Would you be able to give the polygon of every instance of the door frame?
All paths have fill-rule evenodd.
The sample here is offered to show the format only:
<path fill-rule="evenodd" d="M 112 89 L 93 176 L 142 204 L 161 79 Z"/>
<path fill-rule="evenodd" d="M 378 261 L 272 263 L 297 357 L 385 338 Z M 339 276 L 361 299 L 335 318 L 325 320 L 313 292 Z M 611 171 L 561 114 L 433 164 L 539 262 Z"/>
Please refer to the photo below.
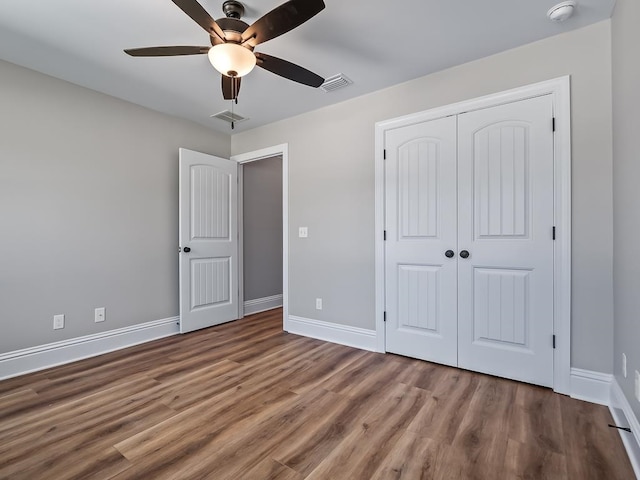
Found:
<path fill-rule="evenodd" d="M 553 391 L 564 394 L 570 394 L 571 372 L 571 222 L 571 140 L 570 117 L 570 75 L 468 100 L 376 123 L 375 128 L 375 306 L 376 350 L 384 353 L 386 339 L 384 318 L 385 304 L 385 256 L 384 231 L 385 227 L 384 180 L 384 155 L 386 131 L 449 116 L 511 103 L 545 95 L 551 95 L 555 122 L 554 149 L 554 224 L 556 228 L 556 241 L 554 245 L 554 322 L 553 333 L 556 338 L 556 347 L 554 351 Z"/>
<path fill-rule="evenodd" d="M 244 269 L 244 258 L 243 249 L 244 245 L 243 218 L 243 204 L 242 200 L 243 186 L 242 165 L 248 163 L 278 156 L 282 156 L 282 181 L 283 235 L 283 329 L 287 330 L 288 308 L 288 283 L 289 242 L 288 233 L 289 229 L 288 200 L 289 195 L 288 174 L 288 144 L 284 143 L 254 151 L 233 155 L 229 158 L 239 164 L 238 181 L 238 231 L 239 235 L 238 242 L 239 294 L 239 318 L 244 318 L 244 289 L 243 285 Z"/>

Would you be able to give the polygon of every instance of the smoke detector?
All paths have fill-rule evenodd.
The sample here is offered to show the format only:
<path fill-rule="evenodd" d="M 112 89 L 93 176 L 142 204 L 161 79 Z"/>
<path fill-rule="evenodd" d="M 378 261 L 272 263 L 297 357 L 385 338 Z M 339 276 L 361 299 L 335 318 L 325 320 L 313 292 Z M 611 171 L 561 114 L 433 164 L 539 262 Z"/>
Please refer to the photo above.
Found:
<path fill-rule="evenodd" d="M 575 10 L 576 6 L 576 1 L 572 0 L 568 0 L 560 3 L 552 7 L 547 13 L 547 17 L 553 22 L 563 22 L 572 16 Z"/>

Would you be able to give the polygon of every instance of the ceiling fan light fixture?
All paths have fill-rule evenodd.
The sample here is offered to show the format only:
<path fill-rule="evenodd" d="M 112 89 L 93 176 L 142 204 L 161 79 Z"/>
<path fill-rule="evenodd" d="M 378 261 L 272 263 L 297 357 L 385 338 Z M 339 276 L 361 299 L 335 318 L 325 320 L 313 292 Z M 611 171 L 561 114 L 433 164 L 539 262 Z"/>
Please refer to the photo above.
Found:
<path fill-rule="evenodd" d="M 236 43 L 224 43 L 213 46 L 209 49 L 208 54 L 209 59 L 214 68 L 222 74 L 231 77 L 241 77 L 251 72 L 256 64 L 256 58 L 252 51 Z"/>

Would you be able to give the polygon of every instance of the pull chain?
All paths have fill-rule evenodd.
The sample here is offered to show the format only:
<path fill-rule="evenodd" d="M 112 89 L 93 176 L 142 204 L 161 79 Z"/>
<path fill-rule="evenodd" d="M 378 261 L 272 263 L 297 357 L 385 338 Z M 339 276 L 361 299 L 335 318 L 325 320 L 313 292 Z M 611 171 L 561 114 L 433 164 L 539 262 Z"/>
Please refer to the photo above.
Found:
<path fill-rule="evenodd" d="M 234 130 L 235 126 L 235 121 L 234 123 L 233 118 L 235 118 L 234 113 L 234 104 L 237 104 L 237 95 L 235 77 L 232 77 L 232 97 L 231 101 L 232 103 L 231 108 L 232 118 L 231 125 L 231 129 Z"/>

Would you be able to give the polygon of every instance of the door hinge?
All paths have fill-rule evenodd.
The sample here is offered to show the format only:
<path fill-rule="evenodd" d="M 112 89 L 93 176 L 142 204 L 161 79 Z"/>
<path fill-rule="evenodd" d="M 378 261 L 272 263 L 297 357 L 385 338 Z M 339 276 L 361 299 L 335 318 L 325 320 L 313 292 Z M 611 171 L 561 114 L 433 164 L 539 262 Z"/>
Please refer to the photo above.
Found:
<path fill-rule="evenodd" d="M 383 240 L 386 241 L 387 239 L 387 233 L 385 229 L 383 232 Z"/>
<path fill-rule="evenodd" d="M 386 322 L 387 320 L 387 313 L 385 310 L 383 313 L 383 321 Z"/>
<path fill-rule="evenodd" d="M 556 335 L 554 335 L 556 334 L 552 335 L 552 345 L 553 349 L 556 349 Z"/>
<path fill-rule="evenodd" d="M 386 160 L 386 155 L 387 157 L 386 153 L 386 149 L 384 149 L 383 152 L 383 159 Z"/>
<path fill-rule="evenodd" d="M 556 119 L 554 116 L 552 119 L 552 131 L 555 132 L 556 130 Z"/>
<path fill-rule="evenodd" d="M 554 225 L 552 228 L 552 240 L 556 240 L 556 228 Z"/>

